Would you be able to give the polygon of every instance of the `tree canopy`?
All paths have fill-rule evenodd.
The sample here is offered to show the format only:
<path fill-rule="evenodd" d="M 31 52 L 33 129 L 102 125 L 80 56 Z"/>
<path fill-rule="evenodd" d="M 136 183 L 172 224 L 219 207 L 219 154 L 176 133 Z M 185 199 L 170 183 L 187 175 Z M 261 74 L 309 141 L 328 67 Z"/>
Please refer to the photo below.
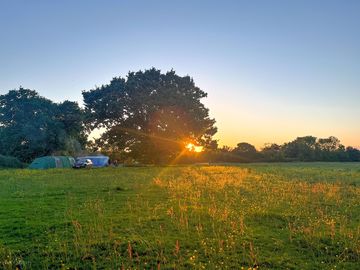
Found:
<path fill-rule="evenodd" d="M 58 104 L 52 102 L 52 101 L 40 96 L 36 91 L 22 88 L 18 90 L 11 90 L 6 94 L 0 96 L 0 154 L 17 157 L 22 161 L 28 162 L 38 156 L 51 154 L 57 151 L 70 152 L 76 151 L 84 145 L 86 141 L 86 137 L 83 131 L 83 114 L 77 103 L 68 101 Z"/>
<path fill-rule="evenodd" d="M 178 75 L 172 70 L 162 74 L 160 70 L 153 68 L 148 70 L 128 73 L 127 78 L 115 77 L 108 84 L 83 92 L 84 110 L 75 102 L 67 101 L 56 103 L 39 95 L 36 91 L 20 87 L 18 90 L 11 90 L 6 94 L 0 96 L 0 154 L 6 162 L 13 157 L 19 159 L 19 163 L 32 161 L 36 157 L 53 154 L 67 154 L 76 155 L 84 150 L 89 152 L 98 150 L 110 155 L 121 162 L 130 161 L 157 164 L 207 162 L 271 162 L 294 161 L 360 161 L 360 150 L 353 147 L 345 147 L 337 137 L 319 138 L 312 136 L 299 137 L 282 145 L 274 144 L 267 144 L 260 151 L 247 142 L 238 143 L 235 148 L 225 146 L 219 147 L 213 137 L 217 130 L 214 119 L 209 116 L 209 110 L 201 101 L 208 95 L 196 85 L 191 77 Z M 97 129 L 104 131 L 93 143 L 88 141 L 88 133 Z"/>
<path fill-rule="evenodd" d="M 216 132 L 215 120 L 209 117 L 209 111 L 200 100 L 208 95 L 195 85 L 194 81 L 188 76 L 182 77 L 177 75 L 173 70 L 163 74 L 159 70 L 153 69 L 129 73 L 126 79 L 119 77 L 115 78 L 108 84 L 89 91 L 83 91 L 85 110 L 88 116 L 87 121 L 89 129 L 100 128 L 107 129 L 96 142 L 97 146 L 104 150 L 120 152 L 127 156 L 146 163 L 168 163 L 176 159 L 189 142 L 207 148 L 213 147 L 214 143 L 213 136 Z"/>

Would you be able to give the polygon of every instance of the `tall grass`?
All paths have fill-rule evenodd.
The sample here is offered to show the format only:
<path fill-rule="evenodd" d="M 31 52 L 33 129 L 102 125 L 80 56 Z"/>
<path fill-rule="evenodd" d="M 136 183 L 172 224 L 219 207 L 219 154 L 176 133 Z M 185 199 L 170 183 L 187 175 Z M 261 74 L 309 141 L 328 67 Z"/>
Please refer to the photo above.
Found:
<path fill-rule="evenodd" d="M 0 269 L 13 269 L 17 266 L 23 269 L 315 269 L 356 269 L 360 258 L 360 171 L 357 164 L 295 164 L 291 165 L 271 164 L 258 164 L 242 166 L 227 166 L 152 168 L 113 168 L 94 170 L 0 171 L 0 212 L 3 216 L 0 220 Z"/>

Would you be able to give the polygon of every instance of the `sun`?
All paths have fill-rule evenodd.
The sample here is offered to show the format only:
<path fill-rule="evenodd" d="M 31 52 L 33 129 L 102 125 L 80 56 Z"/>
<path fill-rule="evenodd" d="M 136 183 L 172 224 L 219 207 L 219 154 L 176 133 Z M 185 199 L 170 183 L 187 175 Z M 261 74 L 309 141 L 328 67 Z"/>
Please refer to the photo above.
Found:
<path fill-rule="evenodd" d="M 188 143 L 185 147 L 186 148 L 191 152 L 194 152 L 199 153 L 203 151 L 203 147 L 201 146 L 196 145 L 192 143 Z"/>

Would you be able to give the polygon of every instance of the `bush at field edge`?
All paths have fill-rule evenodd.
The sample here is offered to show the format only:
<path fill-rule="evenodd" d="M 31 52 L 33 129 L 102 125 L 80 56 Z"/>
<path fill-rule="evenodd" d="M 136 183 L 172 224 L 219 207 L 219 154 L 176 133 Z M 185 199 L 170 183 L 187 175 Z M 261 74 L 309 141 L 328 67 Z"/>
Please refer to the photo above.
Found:
<path fill-rule="evenodd" d="M 25 166 L 25 164 L 20 161 L 15 157 L 7 156 L 0 155 L 0 168 L 24 168 Z"/>

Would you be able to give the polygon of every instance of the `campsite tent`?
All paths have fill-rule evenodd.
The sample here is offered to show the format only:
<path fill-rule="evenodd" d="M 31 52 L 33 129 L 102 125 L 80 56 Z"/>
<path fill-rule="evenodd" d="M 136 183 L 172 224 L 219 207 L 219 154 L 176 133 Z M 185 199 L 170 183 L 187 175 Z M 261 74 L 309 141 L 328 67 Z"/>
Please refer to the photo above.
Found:
<path fill-rule="evenodd" d="M 109 158 L 110 157 L 101 155 L 97 156 L 93 155 L 95 156 L 89 156 L 77 157 L 80 159 L 90 159 L 92 161 L 93 165 L 93 167 L 105 167 L 109 165 Z"/>
<path fill-rule="evenodd" d="M 67 156 L 46 156 L 38 158 L 37 158 L 30 164 L 29 168 L 32 169 L 41 169 L 60 168 L 71 168 L 74 164 L 75 161 L 73 157 Z"/>

